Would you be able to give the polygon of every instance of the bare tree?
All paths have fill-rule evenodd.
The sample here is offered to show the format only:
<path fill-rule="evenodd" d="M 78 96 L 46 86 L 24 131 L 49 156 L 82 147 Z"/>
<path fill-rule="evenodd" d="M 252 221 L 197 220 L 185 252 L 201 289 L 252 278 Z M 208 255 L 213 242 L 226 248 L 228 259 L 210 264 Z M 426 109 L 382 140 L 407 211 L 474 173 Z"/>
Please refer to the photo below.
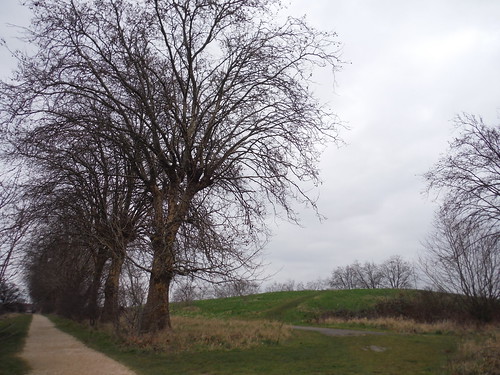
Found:
<path fill-rule="evenodd" d="M 122 281 L 120 285 L 120 307 L 123 311 L 119 320 L 115 320 L 115 325 L 118 329 L 116 331 L 121 334 L 128 333 L 140 334 L 140 324 L 142 316 L 142 309 L 145 303 L 147 294 L 147 278 L 148 274 L 136 266 L 134 262 L 127 259 L 124 265 L 124 271 L 121 276 Z"/>
<path fill-rule="evenodd" d="M 265 288 L 266 292 L 275 292 L 292 291 L 296 290 L 296 282 L 293 280 L 288 280 L 284 282 L 278 282 L 276 281 L 269 285 Z"/>
<path fill-rule="evenodd" d="M 430 281 L 433 287 L 441 291 L 456 293 L 466 296 L 466 305 L 469 311 L 477 318 L 483 320 L 490 320 L 493 316 L 495 308 L 499 309 L 500 291 L 500 239 L 498 235 L 498 229 L 490 226 L 480 225 L 474 221 L 468 222 L 454 212 L 443 208 L 439 212 L 435 221 L 434 231 L 425 242 L 426 253 L 421 260 L 422 269 Z"/>
<path fill-rule="evenodd" d="M 74 221 L 68 215 L 62 221 L 62 216 L 47 217 L 45 223 L 36 227 L 37 235 L 29 238 L 25 244 L 25 278 L 30 295 L 34 303 L 45 313 L 57 313 L 73 319 L 84 319 L 87 300 L 86 296 L 92 281 L 95 266 L 91 259 L 93 254 L 88 251 L 87 245 L 79 234 L 78 222 Z"/>
<path fill-rule="evenodd" d="M 217 298 L 224 298 L 242 296 L 257 294 L 259 290 L 259 286 L 258 283 L 246 280 L 237 280 L 220 284 L 214 285 L 214 296 Z"/>
<path fill-rule="evenodd" d="M 149 1 L 139 2 L 47 0 L 34 2 L 35 16 L 29 38 L 38 45 L 36 56 L 21 58 L 17 85 L 2 84 L 3 108 L 9 116 L 8 121 L 22 127 L 52 126 L 54 132 L 69 126 L 76 132 L 88 132 L 108 140 L 121 150 L 131 164 L 134 175 L 144 186 L 151 200 L 150 233 L 152 252 L 151 276 L 143 323 L 143 331 L 154 331 L 170 326 L 168 293 L 174 276 L 214 271 L 224 263 L 223 272 L 251 269 L 266 232 L 264 219 L 267 207 L 282 208 L 289 219 L 297 220 L 290 203 L 295 199 L 316 206 L 298 184 L 303 181 L 318 182 L 318 147 L 335 135 L 335 118 L 315 100 L 310 91 L 311 69 L 317 66 L 337 67 L 335 35 L 311 29 L 303 20 L 290 18 L 279 26 L 272 20 L 273 1 L 213 0 Z M 182 235 L 193 231 L 197 234 L 208 233 L 218 246 Z M 181 239 L 198 247 L 184 247 Z"/>
<path fill-rule="evenodd" d="M 332 273 L 329 283 L 330 287 L 337 289 L 353 289 L 360 288 L 371 289 L 385 287 L 400 289 L 414 286 L 415 275 L 413 267 L 411 263 L 404 260 L 399 256 L 393 256 L 381 264 L 377 264 L 373 262 L 366 262 L 363 264 L 357 261 L 352 264 L 335 268 Z"/>
<path fill-rule="evenodd" d="M 127 254 L 127 247 L 138 235 L 140 226 L 144 224 L 147 202 L 144 192 L 137 188 L 137 182 L 130 171 L 130 166 L 120 154 L 102 139 L 90 134 L 72 134 L 72 129 L 61 129 L 55 134 L 51 126 L 42 126 L 25 131 L 21 137 L 16 137 L 12 141 L 16 148 L 15 155 L 29 162 L 35 177 L 27 178 L 23 187 L 25 200 L 30 202 L 31 217 L 32 225 L 37 225 L 36 221 L 44 221 L 48 217 L 60 217 L 61 221 L 70 218 L 73 226 L 79 229 L 78 237 L 81 244 L 87 244 L 85 251 L 89 252 L 95 265 L 92 282 L 87 295 L 88 303 L 86 310 L 92 322 L 99 316 L 97 300 L 104 272 L 106 273 L 104 284 L 104 304 L 100 315 L 102 321 L 111 321 L 118 318 L 120 273 Z"/>
<path fill-rule="evenodd" d="M 207 295 L 205 288 L 199 285 L 193 279 L 189 278 L 183 278 L 179 280 L 175 280 L 172 296 L 172 301 L 177 302 L 190 302 L 210 297 L 212 297 Z"/>
<path fill-rule="evenodd" d="M 358 273 L 357 268 L 353 265 L 348 265 L 346 266 L 341 266 L 334 269 L 331 276 L 329 284 L 331 288 L 338 289 L 355 289 L 360 287 L 358 280 Z"/>
<path fill-rule="evenodd" d="M 318 279 L 311 281 L 307 282 L 305 285 L 305 290 L 323 290 L 327 289 L 328 285 L 329 284 L 327 279 L 318 278 Z"/>
<path fill-rule="evenodd" d="M 355 271 L 357 280 L 357 284 L 362 288 L 371 289 L 379 288 L 382 286 L 384 275 L 382 271 L 382 266 L 378 265 L 373 262 L 366 262 L 362 265 L 356 262 L 352 266 Z"/>
<path fill-rule="evenodd" d="M 456 124 L 460 133 L 450 144 L 449 150 L 425 176 L 429 184 L 429 189 L 437 189 L 445 194 L 437 215 L 434 231 L 425 244 L 427 253 L 423 261 L 425 273 L 436 287 L 448 291 L 465 295 L 470 311 L 480 319 L 487 320 L 491 318 L 494 304 L 498 304 L 499 292 L 499 266 L 500 248 L 498 240 L 500 236 L 500 126 L 486 126 L 481 117 L 465 114 L 456 118 Z"/>
<path fill-rule="evenodd" d="M 18 304 L 24 302 L 20 288 L 14 283 L 8 281 L 4 279 L 0 279 L 0 315 L 4 313 L 11 312 L 16 312 Z"/>
<path fill-rule="evenodd" d="M 1 172 L 0 175 L 0 282 L 7 282 L 15 272 L 9 272 L 13 265 L 18 271 L 20 264 L 20 257 L 18 249 L 27 230 L 28 216 L 28 212 L 20 197 L 17 184 L 19 179 L 19 176 L 15 169 L 10 169 L 5 165 L 0 165 Z"/>
<path fill-rule="evenodd" d="M 404 289 L 414 287 L 415 275 L 413 266 L 410 262 L 406 261 L 400 256 L 392 256 L 381 265 L 380 268 L 382 275 L 382 285 L 392 288 L 399 289 Z"/>
<path fill-rule="evenodd" d="M 500 220 L 500 126 L 487 126 L 481 118 L 473 115 L 465 114 L 457 117 L 455 123 L 460 133 L 450 144 L 448 151 L 424 177 L 428 182 L 428 188 L 444 192 L 444 204 L 446 210 L 453 211 L 467 221 L 488 222 L 497 227 Z"/>

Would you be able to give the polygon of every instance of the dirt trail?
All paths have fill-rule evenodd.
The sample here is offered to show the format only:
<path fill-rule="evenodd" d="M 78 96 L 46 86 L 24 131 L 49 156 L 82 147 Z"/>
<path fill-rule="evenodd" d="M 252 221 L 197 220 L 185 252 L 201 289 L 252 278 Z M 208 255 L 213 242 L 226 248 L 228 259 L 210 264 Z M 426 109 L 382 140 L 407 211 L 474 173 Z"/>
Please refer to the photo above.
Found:
<path fill-rule="evenodd" d="M 104 355 L 89 348 L 71 336 L 59 330 L 45 317 L 35 314 L 26 340 L 26 345 L 20 356 L 27 361 L 33 369 L 30 375 L 136 375 L 133 371 Z"/>

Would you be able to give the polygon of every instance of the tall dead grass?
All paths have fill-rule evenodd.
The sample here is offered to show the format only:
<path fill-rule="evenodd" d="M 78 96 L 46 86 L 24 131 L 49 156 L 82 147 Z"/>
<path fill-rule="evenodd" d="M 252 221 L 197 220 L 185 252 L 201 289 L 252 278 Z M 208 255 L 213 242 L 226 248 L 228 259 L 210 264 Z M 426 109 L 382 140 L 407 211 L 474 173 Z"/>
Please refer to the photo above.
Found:
<path fill-rule="evenodd" d="M 383 317 L 377 318 L 346 318 L 330 317 L 319 321 L 319 323 L 329 325 L 334 325 L 346 327 L 376 329 L 388 330 L 400 333 L 414 334 L 425 333 L 443 334 L 450 333 L 458 333 L 475 332 L 478 326 L 461 324 L 451 321 L 441 321 L 430 323 L 426 323 L 418 322 L 412 319 L 404 318 Z M 489 329 L 486 326 L 482 329 Z"/>
<path fill-rule="evenodd" d="M 265 321 L 245 321 L 184 317 L 174 316 L 172 320 L 173 329 L 160 332 L 154 335 L 128 335 L 125 339 L 126 344 L 136 348 L 161 352 L 203 351 L 218 350 L 244 349 L 264 344 L 278 343 L 291 336 L 291 329 L 280 323 Z"/>
<path fill-rule="evenodd" d="M 458 351 L 449 364 L 449 373 L 453 375 L 500 375 L 500 331 L 491 331 L 479 336 L 464 339 L 458 348 Z"/>

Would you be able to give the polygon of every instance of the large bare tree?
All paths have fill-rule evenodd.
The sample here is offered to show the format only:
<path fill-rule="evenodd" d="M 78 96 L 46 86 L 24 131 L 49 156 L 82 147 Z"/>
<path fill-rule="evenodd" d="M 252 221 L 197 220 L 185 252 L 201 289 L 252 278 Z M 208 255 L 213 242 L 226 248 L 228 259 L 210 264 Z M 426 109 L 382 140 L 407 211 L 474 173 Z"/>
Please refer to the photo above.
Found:
<path fill-rule="evenodd" d="M 319 147 L 335 137 L 335 117 L 316 101 L 309 88 L 314 67 L 336 67 L 339 63 L 336 55 L 338 47 L 334 34 L 316 31 L 300 19 L 288 18 L 280 24 L 274 21 L 277 1 L 259 0 L 149 0 L 142 2 L 108 0 L 92 1 L 50 0 L 31 3 L 35 14 L 28 38 L 39 47 L 36 55 L 21 59 L 16 84 L 1 86 L 4 97 L 3 109 L 10 115 L 9 122 L 23 128 L 50 126 L 54 129 L 69 127 L 78 132 L 90 132 L 107 140 L 120 150 L 130 164 L 135 178 L 139 180 L 150 198 L 150 234 L 152 253 L 151 275 L 142 331 L 154 331 L 170 326 L 168 293 L 174 276 L 192 273 L 223 273 L 252 267 L 265 233 L 265 219 L 269 208 L 284 212 L 289 219 L 297 220 L 291 204 L 296 200 L 316 206 L 303 189 L 302 181 L 318 183 Z"/>

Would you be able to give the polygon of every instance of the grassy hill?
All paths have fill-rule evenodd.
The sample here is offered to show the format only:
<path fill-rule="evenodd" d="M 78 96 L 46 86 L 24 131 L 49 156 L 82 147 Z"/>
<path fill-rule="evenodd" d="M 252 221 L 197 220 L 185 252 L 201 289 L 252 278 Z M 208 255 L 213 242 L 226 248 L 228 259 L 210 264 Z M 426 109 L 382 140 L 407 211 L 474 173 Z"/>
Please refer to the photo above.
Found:
<path fill-rule="evenodd" d="M 358 290 L 295 291 L 289 292 L 276 292 L 221 299 L 204 300 L 173 304 L 173 311 L 174 315 L 195 317 L 200 316 L 223 319 L 230 318 L 275 320 L 290 324 L 310 324 L 323 315 L 334 311 L 355 314 L 362 311 L 368 311 L 374 308 L 379 303 L 404 296 L 410 297 L 415 291 L 387 289 L 361 289 Z"/>

